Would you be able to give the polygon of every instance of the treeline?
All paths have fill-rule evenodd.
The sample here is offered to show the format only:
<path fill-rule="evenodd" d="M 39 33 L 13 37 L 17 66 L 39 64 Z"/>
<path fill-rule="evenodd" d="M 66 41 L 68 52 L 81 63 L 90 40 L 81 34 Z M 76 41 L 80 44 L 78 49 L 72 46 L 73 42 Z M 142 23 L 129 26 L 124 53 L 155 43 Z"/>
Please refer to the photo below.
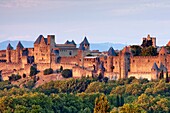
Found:
<path fill-rule="evenodd" d="M 11 84 L 7 81 L 3 82 L 0 82 L 0 112 L 26 113 L 30 112 L 33 113 L 37 112 L 48 113 L 104 113 L 108 112 L 112 113 L 116 113 L 120 112 L 125 113 L 137 113 L 146 112 L 151 113 L 162 112 L 162 113 L 166 112 L 170 112 L 170 83 L 166 83 L 164 79 L 156 81 L 149 81 L 146 79 L 137 79 L 133 77 L 126 79 L 122 79 L 117 81 L 111 80 L 105 82 L 101 82 L 97 79 L 86 77 L 88 78 L 74 79 L 73 78 L 59 81 L 52 81 L 41 86 L 37 88 L 20 88 Z"/>

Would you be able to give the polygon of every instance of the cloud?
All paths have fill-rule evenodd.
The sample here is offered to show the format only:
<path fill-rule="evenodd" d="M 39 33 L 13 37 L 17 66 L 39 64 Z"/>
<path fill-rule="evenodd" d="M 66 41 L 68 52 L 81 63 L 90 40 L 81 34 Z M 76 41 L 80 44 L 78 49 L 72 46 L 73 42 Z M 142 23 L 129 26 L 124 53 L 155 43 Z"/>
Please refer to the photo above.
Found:
<path fill-rule="evenodd" d="M 3 0 L 1 1 L 0 2 L 0 7 L 9 8 L 28 8 L 38 6 L 38 4 L 42 3 L 36 0 Z"/>

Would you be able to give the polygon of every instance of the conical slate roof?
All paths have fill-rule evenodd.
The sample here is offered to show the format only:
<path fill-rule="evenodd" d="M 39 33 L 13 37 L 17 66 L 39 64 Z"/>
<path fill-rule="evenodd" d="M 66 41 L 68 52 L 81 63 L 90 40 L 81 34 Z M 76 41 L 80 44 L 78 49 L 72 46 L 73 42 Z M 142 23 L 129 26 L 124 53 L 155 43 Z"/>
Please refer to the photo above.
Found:
<path fill-rule="evenodd" d="M 20 41 L 19 41 L 17 45 L 17 48 L 23 49 L 24 48 Z"/>
<path fill-rule="evenodd" d="M 89 45 L 90 44 L 87 39 L 86 36 L 83 41 L 82 40 L 81 44 L 85 44 Z"/>
<path fill-rule="evenodd" d="M 7 47 L 7 50 L 13 50 L 13 48 L 10 43 L 9 43 Z"/>
<path fill-rule="evenodd" d="M 167 72 L 167 69 L 162 63 L 161 61 L 159 69 L 164 72 Z"/>
<path fill-rule="evenodd" d="M 108 51 L 108 56 L 116 56 L 116 54 L 113 48 L 114 47 L 110 47 L 110 49 Z"/>
<path fill-rule="evenodd" d="M 159 70 L 163 70 L 164 68 L 164 66 L 161 61 L 159 68 L 161 69 Z"/>
<path fill-rule="evenodd" d="M 76 45 L 75 41 L 73 40 L 72 39 L 72 44 Z"/>
<path fill-rule="evenodd" d="M 152 67 L 153 70 L 154 68 L 154 70 L 158 71 L 159 69 L 156 63 L 154 63 Z"/>
<path fill-rule="evenodd" d="M 71 44 L 75 45 L 77 44 L 73 41 L 75 40 L 69 41 L 68 40 L 64 43 L 67 44 Z"/>

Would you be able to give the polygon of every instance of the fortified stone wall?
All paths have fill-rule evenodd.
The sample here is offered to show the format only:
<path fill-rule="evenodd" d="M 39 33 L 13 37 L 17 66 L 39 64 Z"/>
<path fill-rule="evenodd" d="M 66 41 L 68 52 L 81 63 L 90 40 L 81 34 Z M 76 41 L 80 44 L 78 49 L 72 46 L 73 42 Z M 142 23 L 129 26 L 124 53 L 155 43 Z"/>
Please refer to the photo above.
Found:
<path fill-rule="evenodd" d="M 159 57 L 157 56 L 133 56 L 135 57 L 131 57 L 130 66 L 130 72 L 139 72 L 137 73 L 144 72 L 151 72 L 151 69 L 154 63 L 155 62 L 159 67 L 160 62 L 159 61 Z"/>
<path fill-rule="evenodd" d="M 0 63 L 0 70 L 5 70 L 3 69 L 8 70 L 15 70 L 13 69 L 18 70 L 22 68 L 22 64 L 20 63 Z"/>
<path fill-rule="evenodd" d="M 64 63 L 77 64 L 78 59 L 77 58 L 76 56 L 72 56 L 70 57 L 61 57 L 61 62 L 59 63 Z"/>
<path fill-rule="evenodd" d="M 73 67 L 72 71 L 75 78 L 79 78 L 83 76 L 87 76 L 92 77 L 92 71 L 85 69 L 87 68 L 78 67 L 80 66 L 76 66 L 74 67 Z"/>
<path fill-rule="evenodd" d="M 167 54 L 167 66 L 168 72 L 170 75 L 170 54 Z"/>
<path fill-rule="evenodd" d="M 119 73 L 120 71 L 120 61 L 119 56 L 114 56 L 113 59 L 113 64 L 114 68 L 113 71 Z"/>
<path fill-rule="evenodd" d="M 152 76 L 152 73 L 150 72 L 129 72 L 128 75 L 128 77 L 134 77 L 138 79 L 144 78 L 148 78 L 146 79 L 151 80 Z"/>

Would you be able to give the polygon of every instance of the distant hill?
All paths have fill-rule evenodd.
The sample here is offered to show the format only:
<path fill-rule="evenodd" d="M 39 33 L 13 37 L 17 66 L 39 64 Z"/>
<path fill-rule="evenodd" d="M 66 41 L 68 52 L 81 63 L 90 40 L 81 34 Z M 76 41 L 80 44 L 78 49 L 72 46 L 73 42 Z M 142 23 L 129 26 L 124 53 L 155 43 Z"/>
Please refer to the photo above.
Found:
<path fill-rule="evenodd" d="M 116 51 L 117 49 L 120 50 L 125 46 L 125 44 L 111 43 L 91 43 L 90 48 L 91 50 L 95 50 L 106 51 L 111 47 L 113 47 Z M 15 49 L 17 44 L 18 44 L 19 41 L 18 40 L 14 41 L 11 41 L 10 40 L 6 41 L 0 42 L 0 50 L 2 50 L 6 49 L 7 45 L 10 43 L 14 48 Z M 34 42 L 32 41 L 21 41 L 21 42 L 25 48 L 32 48 L 34 44 Z"/>
<path fill-rule="evenodd" d="M 14 49 L 15 49 L 19 41 L 18 40 L 14 41 L 7 40 L 7 41 L 0 42 L 0 50 L 2 50 L 6 49 L 9 43 L 11 44 Z M 33 47 L 33 43 L 35 42 L 31 41 L 21 41 L 21 42 L 25 48 L 28 48 L 31 47 L 29 48 Z"/>
<path fill-rule="evenodd" d="M 116 50 L 121 50 L 122 49 L 127 45 L 118 43 L 111 43 L 108 42 L 104 43 L 92 43 L 90 46 L 91 51 L 92 50 L 96 50 L 105 51 L 109 50 L 110 47 L 113 47 L 115 51 Z"/>

